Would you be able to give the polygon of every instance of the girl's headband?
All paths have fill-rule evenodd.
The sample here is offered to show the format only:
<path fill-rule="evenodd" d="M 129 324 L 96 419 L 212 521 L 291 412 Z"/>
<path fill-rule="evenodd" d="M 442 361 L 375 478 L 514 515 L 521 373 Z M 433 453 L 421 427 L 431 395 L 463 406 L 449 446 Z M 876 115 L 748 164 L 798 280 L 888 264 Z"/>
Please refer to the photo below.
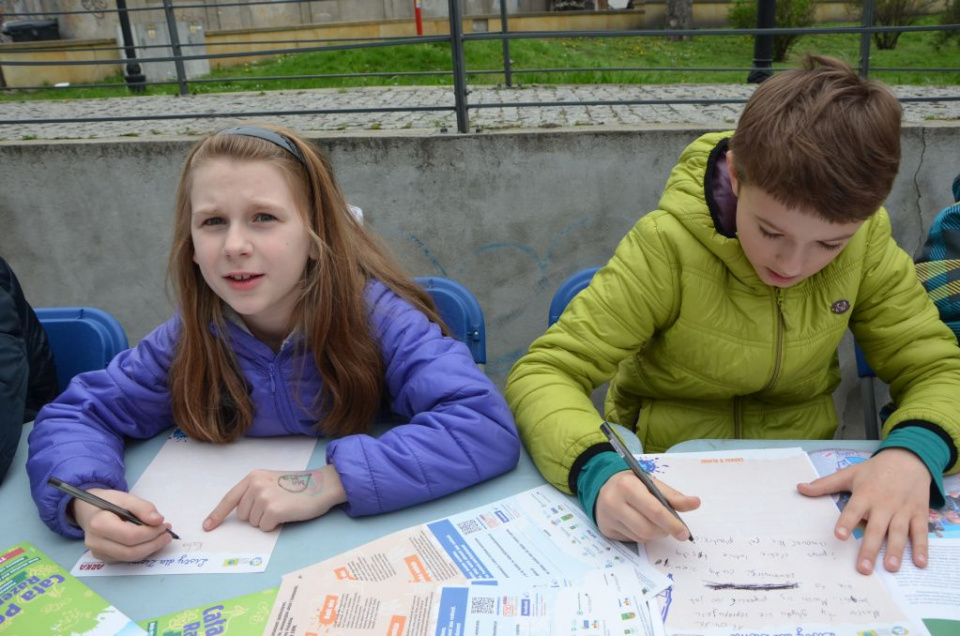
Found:
<path fill-rule="evenodd" d="M 252 126 L 238 126 L 219 131 L 216 135 L 235 135 L 259 138 L 275 145 L 287 151 L 292 155 L 306 168 L 306 162 L 300 151 L 290 138 L 279 133 L 263 128 Z"/>

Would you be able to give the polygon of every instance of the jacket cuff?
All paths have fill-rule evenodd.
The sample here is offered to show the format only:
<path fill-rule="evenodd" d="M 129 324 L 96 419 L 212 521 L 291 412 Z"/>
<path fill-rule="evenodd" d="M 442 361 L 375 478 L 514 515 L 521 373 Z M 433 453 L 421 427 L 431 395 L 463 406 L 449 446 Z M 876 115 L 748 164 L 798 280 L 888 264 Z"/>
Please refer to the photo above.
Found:
<path fill-rule="evenodd" d="M 581 505 L 596 526 L 595 510 L 596 502 L 601 489 L 608 479 L 618 472 L 630 470 L 624 459 L 613 451 L 605 451 L 595 455 L 587 461 L 579 473 L 577 487 L 577 495 Z"/>
<path fill-rule="evenodd" d="M 349 517 L 358 517 L 379 514 L 384 511 L 376 484 L 376 476 L 370 469 L 364 453 L 362 439 L 365 435 L 350 435 L 330 442 L 326 449 L 326 463 L 333 466 L 339 475 L 347 500 L 341 507 Z M 343 457 L 343 462 L 339 461 Z"/>
<path fill-rule="evenodd" d="M 945 496 L 943 482 L 943 474 L 946 469 L 956 458 L 956 450 L 944 440 L 938 428 L 929 423 L 917 420 L 912 420 L 901 423 L 893 429 L 881 443 L 874 455 L 890 448 L 902 448 L 914 453 L 924 464 L 931 474 L 930 507 L 939 509 L 945 505 Z"/>
<path fill-rule="evenodd" d="M 67 494 L 62 494 L 56 506 L 56 531 L 63 536 L 73 539 L 84 539 L 85 533 L 67 513 L 67 509 L 70 503 L 75 498 Z M 109 490 L 115 490 L 118 488 L 102 483 L 90 482 L 77 486 L 79 489 L 84 491 L 95 488 Z M 52 488 L 52 486 L 46 486 Z"/>

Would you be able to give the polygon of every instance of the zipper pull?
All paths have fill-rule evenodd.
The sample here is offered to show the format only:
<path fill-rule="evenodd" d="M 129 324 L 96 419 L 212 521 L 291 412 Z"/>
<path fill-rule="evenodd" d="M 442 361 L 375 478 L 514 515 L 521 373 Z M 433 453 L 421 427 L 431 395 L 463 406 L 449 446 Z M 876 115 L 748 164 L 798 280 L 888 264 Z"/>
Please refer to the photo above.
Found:
<path fill-rule="evenodd" d="M 270 374 L 270 381 L 271 393 L 274 394 L 276 393 L 275 367 L 275 366 L 272 362 L 269 366 Z"/>

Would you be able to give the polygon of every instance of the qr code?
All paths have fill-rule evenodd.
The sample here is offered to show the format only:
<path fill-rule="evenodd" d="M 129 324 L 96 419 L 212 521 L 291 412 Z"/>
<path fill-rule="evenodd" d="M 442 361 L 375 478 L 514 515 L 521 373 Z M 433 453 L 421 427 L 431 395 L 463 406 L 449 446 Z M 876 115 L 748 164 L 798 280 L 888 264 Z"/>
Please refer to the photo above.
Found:
<path fill-rule="evenodd" d="M 479 531 L 483 530 L 483 526 L 476 520 L 472 519 L 468 519 L 459 523 L 458 526 L 459 530 L 464 534 L 468 534 Z"/>
<path fill-rule="evenodd" d="M 495 597 L 473 597 L 471 603 L 471 611 L 475 614 L 494 614 L 495 612 L 496 601 Z"/>

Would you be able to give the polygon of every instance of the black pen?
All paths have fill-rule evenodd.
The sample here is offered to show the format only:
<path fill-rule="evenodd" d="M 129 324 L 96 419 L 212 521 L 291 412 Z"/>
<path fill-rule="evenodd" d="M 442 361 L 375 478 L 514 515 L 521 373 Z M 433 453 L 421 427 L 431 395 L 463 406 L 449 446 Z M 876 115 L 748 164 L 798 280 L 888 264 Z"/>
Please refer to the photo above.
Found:
<path fill-rule="evenodd" d="M 689 528 L 676 511 L 663 495 L 650 477 L 637 461 L 618 434 L 607 422 L 602 422 L 600 428 L 616 451 L 626 462 L 632 471 L 641 481 L 651 494 L 678 520 L 682 523 L 687 530 L 690 542 L 695 541 Z"/>
<path fill-rule="evenodd" d="M 147 525 L 129 510 L 116 505 L 102 498 L 64 482 L 55 477 L 51 477 L 47 480 L 49 485 L 65 493 L 101 509 L 111 512 L 128 522 L 142 526 Z M 170 534 L 173 538 L 178 540 L 181 538 L 168 527 L 165 531 Z"/>

